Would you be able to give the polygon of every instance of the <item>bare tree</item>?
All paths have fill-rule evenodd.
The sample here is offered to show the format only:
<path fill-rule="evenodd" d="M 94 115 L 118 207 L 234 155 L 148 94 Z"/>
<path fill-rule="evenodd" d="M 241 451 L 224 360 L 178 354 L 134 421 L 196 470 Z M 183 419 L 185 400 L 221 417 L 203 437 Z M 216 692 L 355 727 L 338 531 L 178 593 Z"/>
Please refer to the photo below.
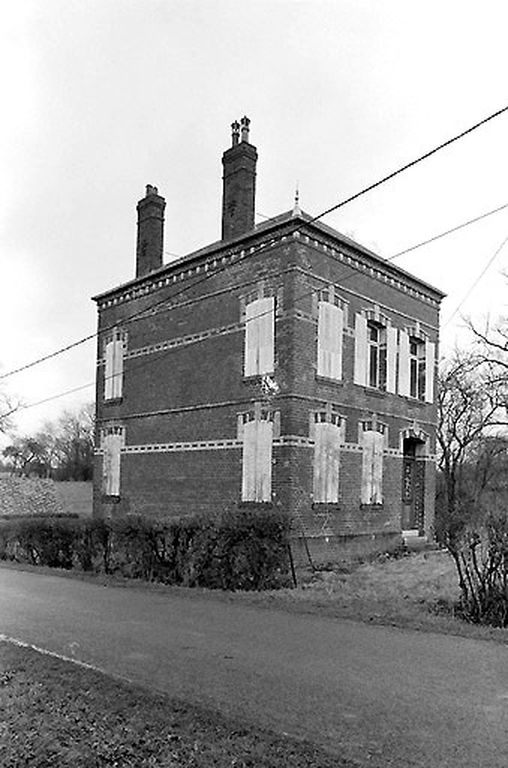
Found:
<path fill-rule="evenodd" d="M 508 523 L 504 509 L 508 447 L 505 431 L 505 383 L 497 377 L 493 377 L 493 368 L 482 354 L 474 355 L 460 354 L 444 366 L 440 376 L 438 403 L 439 488 L 436 509 L 436 537 L 447 547 L 455 562 L 462 596 L 461 601 L 462 610 L 469 620 L 505 626 L 508 620 L 508 591 L 506 587 L 508 576 Z"/>

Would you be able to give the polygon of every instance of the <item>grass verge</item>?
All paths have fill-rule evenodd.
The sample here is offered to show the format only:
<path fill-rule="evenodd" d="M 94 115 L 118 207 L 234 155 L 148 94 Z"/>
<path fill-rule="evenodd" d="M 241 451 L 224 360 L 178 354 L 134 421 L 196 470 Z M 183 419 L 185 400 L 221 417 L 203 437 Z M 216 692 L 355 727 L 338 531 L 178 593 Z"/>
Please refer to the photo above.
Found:
<path fill-rule="evenodd" d="M 310 744 L 227 719 L 217 714 L 145 690 L 135 685 L 117 681 L 95 671 L 78 667 L 67 662 L 0 641 L 0 765 L 4 768 L 68 768 L 131 768 L 214 768 L 244 768 L 258 766 L 268 768 L 337 768 L 350 765 Z"/>

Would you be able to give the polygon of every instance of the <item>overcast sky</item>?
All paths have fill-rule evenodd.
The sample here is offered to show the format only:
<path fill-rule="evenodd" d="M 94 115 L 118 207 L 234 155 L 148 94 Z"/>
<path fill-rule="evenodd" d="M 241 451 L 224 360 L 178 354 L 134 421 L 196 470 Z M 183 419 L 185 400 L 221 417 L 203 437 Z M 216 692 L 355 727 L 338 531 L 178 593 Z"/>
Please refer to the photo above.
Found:
<path fill-rule="evenodd" d="M 302 208 L 313 216 L 508 104 L 506 32 L 508 17 L 507 2 L 375 0 L 199 0 L 24 0 L 3 5 L 0 47 L 3 110 L 0 125 L 0 242 L 2 270 L 0 373 L 37 358 L 96 330 L 96 313 L 89 297 L 134 277 L 136 222 L 135 205 L 149 182 L 166 198 L 165 260 L 187 253 L 220 237 L 221 154 L 230 145 L 230 123 L 246 113 L 251 119 L 251 141 L 258 147 L 257 211 L 268 217 L 290 209 L 298 179 Z M 508 112 L 417 167 L 323 220 L 386 257 L 508 201 Z M 508 233 L 508 209 L 394 262 L 448 293 L 442 307 L 442 353 L 447 353 L 458 339 L 467 344 L 461 316 L 481 317 L 506 313 L 508 244 L 451 321 L 446 322 Z M 29 403 L 94 380 L 95 341 L 7 380 L 10 391 Z M 63 410 L 93 399 L 93 388 L 18 414 L 18 429 L 31 430 Z"/>

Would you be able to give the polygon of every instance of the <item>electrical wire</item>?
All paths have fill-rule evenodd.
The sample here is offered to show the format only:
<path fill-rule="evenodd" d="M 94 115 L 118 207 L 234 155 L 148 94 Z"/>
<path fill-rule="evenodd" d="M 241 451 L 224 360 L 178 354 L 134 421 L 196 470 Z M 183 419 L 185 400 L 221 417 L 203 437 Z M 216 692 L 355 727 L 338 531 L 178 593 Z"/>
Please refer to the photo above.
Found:
<path fill-rule="evenodd" d="M 479 215 L 441 233 L 410 247 L 391 256 L 389 260 L 399 257 L 438 240 L 443 237 L 450 234 L 488 217 L 507 208 L 508 208 L 508 202 L 494 209 Z"/>
<path fill-rule="evenodd" d="M 458 134 L 447 140 L 408 163 L 392 172 L 356 193 L 325 210 L 321 213 L 306 222 L 312 223 L 335 211 L 371 191 L 447 147 L 476 130 L 485 124 L 508 111 L 507 105 Z M 108 332 L 116 327 L 115 323 L 56 350 L 46 355 L 0 375 L 0 381 L 15 374 L 29 369 L 64 353 L 96 337 L 100 334 Z M 167 302 L 169 298 L 165 297 L 161 302 L 157 302 L 150 308 L 146 308 L 131 316 L 123 319 L 123 323 L 129 322 L 147 313 L 147 311 Z M 175 296 L 213 276 L 217 275 L 223 269 L 219 268 L 214 272 L 210 272 L 202 279 L 184 287 L 181 291 L 176 293 Z M 258 254 L 263 250 L 259 249 Z"/>
<path fill-rule="evenodd" d="M 452 313 L 443 324 L 442 328 L 446 327 L 457 313 L 471 294 L 481 279 L 485 274 L 501 251 L 508 241 L 508 235 L 496 249 L 492 255 L 463 298 Z"/>

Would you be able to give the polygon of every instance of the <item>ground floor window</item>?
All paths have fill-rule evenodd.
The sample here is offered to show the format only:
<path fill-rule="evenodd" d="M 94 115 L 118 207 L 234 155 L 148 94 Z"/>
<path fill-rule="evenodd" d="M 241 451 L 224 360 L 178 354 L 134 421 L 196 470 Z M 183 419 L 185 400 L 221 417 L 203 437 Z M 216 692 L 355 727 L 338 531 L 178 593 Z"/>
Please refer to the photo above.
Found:
<path fill-rule="evenodd" d="M 102 438 L 101 445 L 103 453 L 103 466 L 102 489 L 103 493 L 108 496 L 120 496 L 120 490 L 121 450 L 124 444 L 124 429 L 120 426 L 111 426 L 102 430 Z"/>
<path fill-rule="evenodd" d="M 337 503 L 339 499 L 339 479 L 340 445 L 343 440 L 343 419 L 337 414 L 324 411 L 314 413 L 313 418 L 314 457 L 313 466 L 313 498 L 315 503 Z"/>
<path fill-rule="evenodd" d="M 386 440 L 386 426 L 373 420 L 361 423 L 362 465 L 361 496 L 361 504 L 383 504 L 383 457 Z"/>
<path fill-rule="evenodd" d="M 273 423 L 268 413 L 257 413 L 253 415 L 244 414 L 242 428 L 242 501 L 266 502 L 271 501 L 272 469 Z"/>

